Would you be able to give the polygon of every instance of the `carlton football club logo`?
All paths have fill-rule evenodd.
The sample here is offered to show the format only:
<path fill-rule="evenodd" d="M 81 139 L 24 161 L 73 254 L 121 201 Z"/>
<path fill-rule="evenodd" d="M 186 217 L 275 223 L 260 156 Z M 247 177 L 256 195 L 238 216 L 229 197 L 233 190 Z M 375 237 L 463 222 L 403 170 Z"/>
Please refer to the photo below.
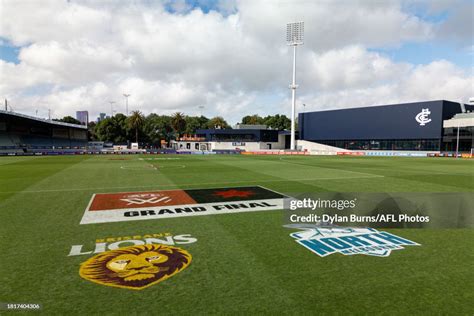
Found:
<path fill-rule="evenodd" d="M 419 244 L 404 238 L 385 232 L 370 228 L 360 228 L 332 226 L 327 227 L 314 225 L 291 224 L 284 227 L 304 230 L 289 235 L 296 239 L 297 243 L 303 246 L 321 257 L 324 257 L 332 254 L 339 253 L 345 255 L 354 255 L 358 254 L 381 257 L 388 257 L 392 250 L 400 250 L 405 248 L 402 246 L 419 246 Z"/>
<path fill-rule="evenodd" d="M 429 109 L 427 107 L 426 109 L 422 109 L 422 111 L 416 115 L 415 119 L 416 119 L 420 126 L 424 126 L 428 123 L 432 121 L 431 120 L 429 117 L 429 116 L 431 113 Z"/>
<path fill-rule="evenodd" d="M 141 290 L 163 281 L 173 276 L 187 268 L 192 260 L 192 256 L 186 251 L 177 247 L 159 244 L 146 244 L 144 245 L 132 246 L 104 252 L 90 258 L 81 265 L 79 273 L 81 277 L 92 282 L 107 286 L 137 290 Z"/>

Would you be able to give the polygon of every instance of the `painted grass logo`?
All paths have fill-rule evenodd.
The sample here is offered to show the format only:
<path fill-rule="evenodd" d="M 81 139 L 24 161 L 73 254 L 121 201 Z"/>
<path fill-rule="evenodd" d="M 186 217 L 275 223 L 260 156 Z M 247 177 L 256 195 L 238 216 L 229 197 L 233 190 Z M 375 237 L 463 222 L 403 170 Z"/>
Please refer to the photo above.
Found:
<path fill-rule="evenodd" d="M 167 190 L 143 192 L 103 193 L 93 195 L 84 213 L 81 224 L 88 224 L 112 222 L 142 220 L 181 217 L 210 215 L 245 212 L 280 210 L 284 208 L 283 202 L 287 196 L 260 186 L 250 186 L 246 187 L 234 187 L 201 189 Z"/>
<path fill-rule="evenodd" d="M 170 233 L 152 233 L 154 234 L 135 235 L 116 237 L 112 237 L 96 239 L 94 246 L 80 244 L 78 245 L 72 245 L 68 256 L 78 256 L 96 254 L 105 252 L 109 250 L 118 250 L 116 249 L 132 246 L 136 246 L 148 244 L 159 244 L 171 246 L 196 243 L 198 239 L 189 234 L 184 234 L 174 235 Z"/>
<path fill-rule="evenodd" d="M 139 290 L 146 288 L 163 281 L 173 276 L 188 267 L 192 260 L 192 256 L 186 251 L 178 247 L 156 244 L 147 244 L 145 245 L 133 246 L 107 251 L 90 258 L 81 265 L 79 273 L 81 277 L 92 282 L 107 286 Z"/>
<path fill-rule="evenodd" d="M 420 244 L 392 234 L 371 228 L 357 228 L 349 227 L 327 226 L 307 225 L 292 224 L 284 227 L 304 230 L 290 234 L 290 236 L 296 239 L 296 242 L 313 252 L 322 257 L 337 253 L 345 255 L 354 255 L 358 254 L 382 257 L 388 257 L 392 250 L 397 250 L 404 249 L 404 246 L 419 246 Z"/>

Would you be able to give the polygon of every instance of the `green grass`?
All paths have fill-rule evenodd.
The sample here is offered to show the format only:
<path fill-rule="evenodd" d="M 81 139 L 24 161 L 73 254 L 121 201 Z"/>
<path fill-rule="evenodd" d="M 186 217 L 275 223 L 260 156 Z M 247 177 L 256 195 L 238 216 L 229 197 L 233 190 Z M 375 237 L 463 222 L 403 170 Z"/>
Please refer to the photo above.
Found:
<path fill-rule="evenodd" d="M 283 227 L 282 211 L 231 214 L 99 224 L 78 225 L 93 193 L 140 191 L 181 188 L 209 188 L 250 185 L 259 185 L 291 195 L 303 192 L 474 192 L 474 161 L 465 160 L 426 158 L 230 156 L 182 156 L 142 156 L 142 158 L 180 158 L 175 160 L 139 160 L 139 156 L 120 156 L 26 157 L 0 157 L 0 302 L 26 302 L 43 304 L 43 312 L 50 314 L 184 314 L 260 313 L 273 314 L 441 314 L 472 315 L 474 311 L 474 229 L 392 229 L 388 231 L 420 243 L 422 247 L 407 247 L 384 258 L 359 255 L 353 256 L 331 255 L 323 259 L 300 246 L 288 235 L 293 231 Z M 167 232 L 174 235 L 189 234 L 198 239 L 196 243 L 180 246 L 191 253 L 193 261 L 188 268 L 164 282 L 139 291 L 102 286 L 82 279 L 78 273 L 79 265 L 91 256 L 67 256 L 72 245 L 82 245 L 89 250 L 99 238 L 128 236 Z"/>

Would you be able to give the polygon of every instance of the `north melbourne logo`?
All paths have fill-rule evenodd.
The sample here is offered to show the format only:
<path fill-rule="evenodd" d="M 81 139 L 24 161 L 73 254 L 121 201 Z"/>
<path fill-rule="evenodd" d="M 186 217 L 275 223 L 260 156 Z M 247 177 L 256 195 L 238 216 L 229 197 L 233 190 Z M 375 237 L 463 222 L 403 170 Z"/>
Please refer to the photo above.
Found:
<path fill-rule="evenodd" d="M 428 123 L 432 121 L 431 120 L 429 117 L 429 116 L 431 113 L 429 109 L 427 107 L 426 109 L 422 109 L 422 111 L 416 115 L 415 119 L 416 119 L 420 126 L 424 126 Z"/>
<path fill-rule="evenodd" d="M 404 246 L 419 246 L 419 244 L 396 235 L 370 228 L 364 228 L 342 227 L 336 226 L 326 227 L 315 225 L 309 225 L 292 224 L 284 227 L 299 229 L 304 229 L 304 230 L 290 234 L 290 236 L 296 239 L 296 242 L 321 257 L 324 257 L 335 253 L 339 253 L 345 255 L 354 255 L 359 254 L 372 256 L 385 257 L 389 256 L 392 250 L 397 250 L 404 249 Z"/>

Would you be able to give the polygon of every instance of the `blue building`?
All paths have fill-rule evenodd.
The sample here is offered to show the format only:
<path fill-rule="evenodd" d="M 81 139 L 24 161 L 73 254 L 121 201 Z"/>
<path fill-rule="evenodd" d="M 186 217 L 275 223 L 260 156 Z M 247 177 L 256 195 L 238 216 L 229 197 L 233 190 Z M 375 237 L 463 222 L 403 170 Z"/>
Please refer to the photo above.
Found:
<path fill-rule="evenodd" d="M 228 142 L 278 142 L 279 130 L 257 129 L 202 129 L 196 131 L 196 136 L 204 138 L 206 142 L 207 141 Z"/>
<path fill-rule="evenodd" d="M 394 150 L 437 151 L 454 150 L 456 140 L 451 135 L 453 131 L 443 127 L 446 121 L 450 120 L 457 114 L 474 110 L 473 106 L 443 100 L 435 101 L 420 102 L 333 110 L 303 113 L 299 114 L 299 127 L 300 139 L 351 150 Z M 468 152 L 473 145 L 473 127 L 465 126 L 460 134 L 460 149 Z"/>

